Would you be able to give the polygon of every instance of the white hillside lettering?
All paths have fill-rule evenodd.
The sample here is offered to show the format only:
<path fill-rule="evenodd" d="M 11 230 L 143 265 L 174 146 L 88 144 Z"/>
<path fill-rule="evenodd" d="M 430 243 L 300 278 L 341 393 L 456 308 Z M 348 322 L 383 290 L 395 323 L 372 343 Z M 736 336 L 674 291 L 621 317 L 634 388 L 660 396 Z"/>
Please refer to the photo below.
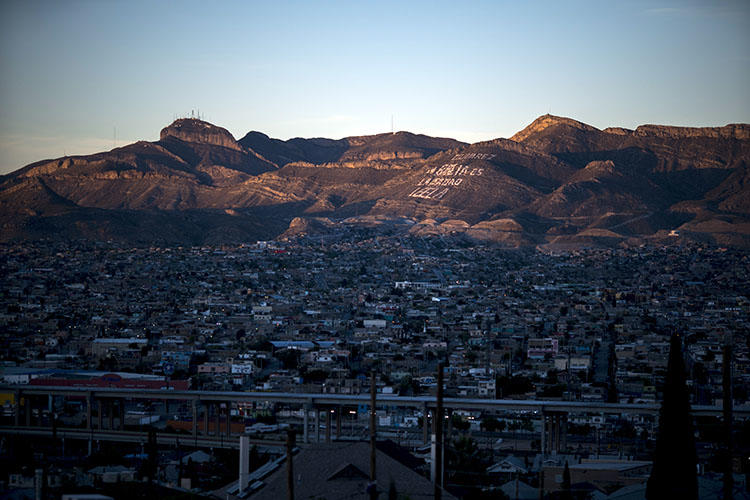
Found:
<path fill-rule="evenodd" d="M 427 176 L 421 178 L 417 183 L 415 187 L 407 197 L 438 200 L 442 198 L 454 187 L 461 185 L 466 177 L 477 177 L 483 175 L 485 169 L 474 167 L 461 163 L 462 160 L 487 160 L 491 159 L 496 155 L 487 153 L 463 153 L 455 155 L 452 159 L 454 162 L 428 168 L 426 172 Z"/>

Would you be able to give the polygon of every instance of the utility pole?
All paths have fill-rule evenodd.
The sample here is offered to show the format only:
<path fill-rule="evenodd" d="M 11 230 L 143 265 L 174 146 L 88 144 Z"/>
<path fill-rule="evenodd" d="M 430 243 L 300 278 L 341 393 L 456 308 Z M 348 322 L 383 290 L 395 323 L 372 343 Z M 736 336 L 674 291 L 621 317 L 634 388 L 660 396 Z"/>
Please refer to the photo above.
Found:
<path fill-rule="evenodd" d="M 289 430 L 287 434 L 286 448 L 287 470 L 287 484 L 288 500 L 294 500 L 294 483 L 293 460 L 293 449 L 295 445 L 295 434 L 293 430 Z"/>
<path fill-rule="evenodd" d="M 435 436 L 436 434 L 435 445 L 436 448 L 435 457 L 434 500 L 441 500 L 442 496 L 443 474 L 443 434 L 442 436 L 444 414 L 443 405 L 443 378 L 444 362 L 439 362 L 437 368 L 437 396 L 435 422 Z"/>
<path fill-rule="evenodd" d="M 376 500 L 378 496 L 377 486 L 376 465 L 376 376 L 375 371 L 371 372 L 370 389 L 370 420 L 369 425 L 370 429 L 370 483 L 367 488 L 371 500 Z"/>

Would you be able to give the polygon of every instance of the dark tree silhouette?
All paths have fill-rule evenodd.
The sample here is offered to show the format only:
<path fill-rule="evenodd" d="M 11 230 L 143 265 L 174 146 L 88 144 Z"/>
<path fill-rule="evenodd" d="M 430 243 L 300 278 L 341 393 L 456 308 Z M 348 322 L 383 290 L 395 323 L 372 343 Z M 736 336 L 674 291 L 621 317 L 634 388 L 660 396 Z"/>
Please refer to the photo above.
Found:
<path fill-rule="evenodd" d="M 565 462 L 563 475 L 562 486 L 562 490 L 561 499 L 566 500 L 572 500 L 571 482 L 571 478 L 568 461 L 566 460 Z"/>
<path fill-rule="evenodd" d="M 723 418 L 724 438 L 725 444 L 723 452 L 723 499 L 732 499 L 734 486 L 733 481 L 733 443 L 732 439 L 733 415 L 732 374 L 732 346 L 730 341 L 725 344 L 723 352 Z"/>
<path fill-rule="evenodd" d="M 698 500 L 697 474 L 696 470 L 697 458 L 690 409 L 689 395 L 685 381 L 685 370 L 681 347 L 681 337 L 677 334 L 673 334 L 670 343 L 670 351 L 659 421 L 659 427 L 652 472 L 647 484 L 646 498 L 650 500 L 670 498 L 692 500 Z"/>

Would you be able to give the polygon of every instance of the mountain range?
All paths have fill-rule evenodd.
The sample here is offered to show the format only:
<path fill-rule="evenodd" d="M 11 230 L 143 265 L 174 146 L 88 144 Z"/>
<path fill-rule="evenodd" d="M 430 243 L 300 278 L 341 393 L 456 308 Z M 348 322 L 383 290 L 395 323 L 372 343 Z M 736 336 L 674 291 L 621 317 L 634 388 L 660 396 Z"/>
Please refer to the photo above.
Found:
<path fill-rule="evenodd" d="M 0 178 L 0 240 L 75 239 L 116 240 L 136 244 L 221 244 L 279 238 L 327 238 L 364 231 L 380 235 L 448 238 L 510 247 L 539 246 L 558 248 L 699 242 L 708 244 L 750 247 L 750 124 L 701 128 L 643 125 L 633 130 L 622 128 L 599 129 L 569 118 L 544 115 L 510 138 L 469 144 L 452 139 L 398 132 L 333 140 L 324 138 L 279 140 L 254 131 L 237 140 L 224 128 L 196 119 L 179 119 L 163 129 L 157 142 L 141 141 L 101 153 L 38 161 Z"/>

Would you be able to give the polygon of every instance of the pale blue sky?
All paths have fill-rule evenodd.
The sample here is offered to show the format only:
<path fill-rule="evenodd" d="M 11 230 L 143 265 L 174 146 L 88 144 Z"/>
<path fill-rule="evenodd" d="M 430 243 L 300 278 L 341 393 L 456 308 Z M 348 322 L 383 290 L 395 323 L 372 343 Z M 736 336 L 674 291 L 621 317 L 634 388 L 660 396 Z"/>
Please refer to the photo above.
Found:
<path fill-rule="evenodd" d="M 565 1 L 409 2 L 403 1 L 195 2 L 24 1 L 2 0 L 0 4 L 0 173 L 6 173 L 36 160 L 112 149 L 116 127 L 118 146 L 138 139 L 153 140 L 173 118 L 199 109 L 208 120 L 230 130 L 238 139 L 252 129 L 280 138 L 321 136 L 335 138 L 389 131 L 393 114 L 396 129 L 473 141 L 510 136 L 547 111 L 601 127 L 657 123 L 693 126 L 713 126 L 750 121 L 750 1 Z"/>

